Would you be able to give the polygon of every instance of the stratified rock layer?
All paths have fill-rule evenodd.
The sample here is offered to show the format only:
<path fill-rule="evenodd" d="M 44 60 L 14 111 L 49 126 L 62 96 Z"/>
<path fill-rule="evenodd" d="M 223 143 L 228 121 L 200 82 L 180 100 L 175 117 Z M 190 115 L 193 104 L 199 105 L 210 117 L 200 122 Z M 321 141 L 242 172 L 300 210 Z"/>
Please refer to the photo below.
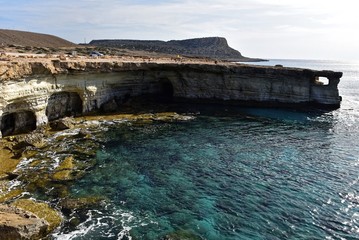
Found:
<path fill-rule="evenodd" d="M 270 67 L 224 63 L 204 62 L 200 63 L 160 61 L 155 62 L 145 61 L 123 61 L 119 59 L 65 60 L 67 61 L 41 59 L 43 60 L 0 62 L 0 124 L 2 136 L 28 132 L 41 125 L 45 124 L 50 120 L 54 120 L 67 116 L 72 116 L 98 110 L 113 111 L 131 98 L 151 94 L 164 99 L 209 102 L 217 102 L 243 105 L 276 106 L 307 106 L 314 105 L 332 108 L 337 108 L 341 105 L 337 86 L 343 73 L 338 72 L 278 67 Z M 320 76 L 328 79 L 329 83 L 325 85 L 318 80 Z"/>

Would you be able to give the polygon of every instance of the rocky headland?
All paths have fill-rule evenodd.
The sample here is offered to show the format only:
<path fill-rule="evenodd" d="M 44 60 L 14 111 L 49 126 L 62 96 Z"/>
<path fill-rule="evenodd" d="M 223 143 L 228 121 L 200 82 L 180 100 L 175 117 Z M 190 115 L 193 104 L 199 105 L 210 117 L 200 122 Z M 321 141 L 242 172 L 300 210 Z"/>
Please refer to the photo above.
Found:
<path fill-rule="evenodd" d="M 222 37 L 207 37 L 203 38 L 180 40 L 162 41 L 158 40 L 92 40 L 89 45 L 100 47 L 110 47 L 129 50 L 144 51 L 152 53 L 169 54 L 175 56 L 180 55 L 190 57 L 198 57 L 237 62 L 251 62 L 266 61 L 262 59 L 245 57 L 238 51 L 230 47 L 226 39 Z"/>

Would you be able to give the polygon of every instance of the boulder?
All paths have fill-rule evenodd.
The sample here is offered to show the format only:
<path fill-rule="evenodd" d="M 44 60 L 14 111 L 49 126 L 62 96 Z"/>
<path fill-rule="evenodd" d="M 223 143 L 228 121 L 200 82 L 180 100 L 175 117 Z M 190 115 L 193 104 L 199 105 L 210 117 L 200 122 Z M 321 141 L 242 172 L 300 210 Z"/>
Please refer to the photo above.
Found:
<path fill-rule="evenodd" d="M 37 216 L 27 211 L 6 205 L 0 205 L 0 240 L 35 239 L 39 239 L 46 236 L 49 224 L 46 220 L 38 218 Z"/>
<path fill-rule="evenodd" d="M 74 127 L 75 123 L 74 119 L 69 117 L 65 117 L 67 118 L 64 118 L 50 122 L 50 126 L 52 130 L 59 131 L 68 129 L 72 129 Z"/>

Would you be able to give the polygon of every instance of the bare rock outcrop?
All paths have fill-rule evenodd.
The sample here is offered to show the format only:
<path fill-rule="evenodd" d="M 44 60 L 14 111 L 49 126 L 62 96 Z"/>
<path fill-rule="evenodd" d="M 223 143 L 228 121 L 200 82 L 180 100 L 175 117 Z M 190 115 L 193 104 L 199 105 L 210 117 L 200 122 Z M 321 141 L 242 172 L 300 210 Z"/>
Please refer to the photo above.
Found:
<path fill-rule="evenodd" d="M 30 239 L 39 239 L 46 236 L 49 224 L 46 220 L 38 218 L 37 216 L 29 212 L 15 207 L 4 205 L 0 205 L 0 240 L 7 240 Z"/>

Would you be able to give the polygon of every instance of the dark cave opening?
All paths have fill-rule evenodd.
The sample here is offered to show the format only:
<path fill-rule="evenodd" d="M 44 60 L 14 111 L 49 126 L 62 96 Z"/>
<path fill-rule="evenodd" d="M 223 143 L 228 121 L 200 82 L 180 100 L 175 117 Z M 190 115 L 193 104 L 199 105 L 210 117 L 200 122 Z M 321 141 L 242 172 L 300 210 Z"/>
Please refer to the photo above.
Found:
<path fill-rule="evenodd" d="M 73 92 L 59 92 L 51 95 L 48 101 L 48 103 L 46 109 L 46 117 L 47 115 L 49 121 L 55 120 L 63 117 L 72 116 L 77 116 L 82 114 L 83 110 L 83 102 L 79 95 L 77 93 Z"/>
<path fill-rule="evenodd" d="M 161 79 L 159 82 L 159 88 L 158 99 L 161 101 L 170 101 L 173 99 L 174 93 L 174 89 L 172 84 L 170 80 L 168 79 Z"/>
<path fill-rule="evenodd" d="M 16 112 L 4 114 L 2 117 L 1 122 L 1 130 L 2 136 L 6 136 L 30 132 L 36 129 L 36 118 L 35 114 L 31 111 L 19 111 L 21 112 Z"/>

